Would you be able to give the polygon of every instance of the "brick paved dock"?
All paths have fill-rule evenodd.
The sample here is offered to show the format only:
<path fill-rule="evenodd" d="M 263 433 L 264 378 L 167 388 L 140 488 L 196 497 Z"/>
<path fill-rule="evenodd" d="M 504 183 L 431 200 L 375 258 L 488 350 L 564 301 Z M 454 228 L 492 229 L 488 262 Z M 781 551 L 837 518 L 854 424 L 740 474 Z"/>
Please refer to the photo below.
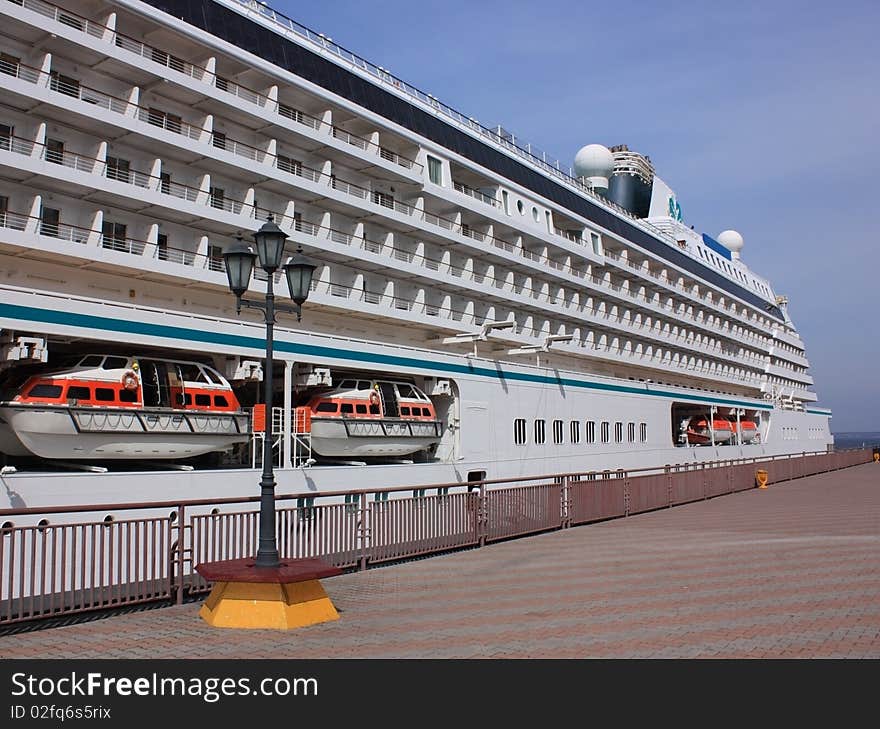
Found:
<path fill-rule="evenodd" d="M 658 511 L 491 545 L 483 548 L 324 579 L 323 584 L 342 616 L 338 621 L 285 632 L 209 628 L 197 615 L 200 603 L 135 612 L 79 624 L 0 637 L 0 658 L 390 658 L 880 658 L 880 464 L 868 464 Z"/>

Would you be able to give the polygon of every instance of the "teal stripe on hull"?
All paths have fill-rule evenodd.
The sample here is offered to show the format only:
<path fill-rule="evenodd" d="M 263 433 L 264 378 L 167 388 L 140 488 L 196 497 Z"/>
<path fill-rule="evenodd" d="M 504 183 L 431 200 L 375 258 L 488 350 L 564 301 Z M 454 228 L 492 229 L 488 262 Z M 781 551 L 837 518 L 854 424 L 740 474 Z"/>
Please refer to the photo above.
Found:
<path fill-rule="evenodd" d="M 518 372 L 476 366 L 437 362 L 411 357 L 347 350 L 337 348 L 293 343 L 276 339 L 274 343 L 274 351 L 318 358 L 332 358 L 365 363 L 414 368 L 419 370 L 450 374 L 460 374 L 502 380 L 519 381 L 611 392 L 655 396 L 679 401 L 683 400 L 757 409 L 771 410 L 772 405 L 681 393 L 675 393 L 604 383 Z M 120 320 L 97 316 L 0 303 L 0 316 L 38 323 L 46 323 L 119 333 L 129 333 L 195 343 L 207 343 L 264 350 L 266 339 L 143 322 Z"/>

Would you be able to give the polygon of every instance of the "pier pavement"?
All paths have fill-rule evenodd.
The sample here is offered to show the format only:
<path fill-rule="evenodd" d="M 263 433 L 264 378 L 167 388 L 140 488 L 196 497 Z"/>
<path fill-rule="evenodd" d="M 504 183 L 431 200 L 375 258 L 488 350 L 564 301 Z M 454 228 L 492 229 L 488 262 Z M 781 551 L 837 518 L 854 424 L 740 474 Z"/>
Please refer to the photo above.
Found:
<path fill-rule="evenodd" d="M 0 658 L 104 658 L 296 658 L 880 658 L 880 465 L 872 463 L 657 511 L 325 579 L 322 583 L 339 611 L 340 620 L 285 632 L 211 628 L 198 617 L 199 602 L 132 612 L 82 623 L 0 636 Z"/>

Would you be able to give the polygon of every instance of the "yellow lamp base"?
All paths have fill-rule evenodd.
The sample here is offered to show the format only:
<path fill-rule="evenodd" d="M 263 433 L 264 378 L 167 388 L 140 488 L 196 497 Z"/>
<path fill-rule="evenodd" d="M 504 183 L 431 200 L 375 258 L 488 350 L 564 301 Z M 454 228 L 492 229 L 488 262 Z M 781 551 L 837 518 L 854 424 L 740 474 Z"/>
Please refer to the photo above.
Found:
<path fill-rule="evenodd" d="M 765 469 L 760 469 L 756 471 L 756 480 L 759 489 L 766 489 L 768 481 L 768 473 Z"/>
<path fill-rule="evenodd" d="M 209 596 L 198 613 L 206 622 L 215 627 L 253 629 L 270 629 L 287 630 L 339 619 L 338 613 L 318 579 L 287 583 L 267 583 L 220 581 L 215 583 Z"/>

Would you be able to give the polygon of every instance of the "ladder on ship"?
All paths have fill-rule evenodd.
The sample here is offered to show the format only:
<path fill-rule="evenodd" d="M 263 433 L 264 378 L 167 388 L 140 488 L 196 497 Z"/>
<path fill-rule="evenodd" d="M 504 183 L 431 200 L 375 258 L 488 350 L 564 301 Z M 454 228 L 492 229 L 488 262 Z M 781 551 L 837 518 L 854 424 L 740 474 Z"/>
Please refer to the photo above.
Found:
<path fill-rule="evenodd" d="M 296 409 L 291 412 L 292 418 L 290 453 L 290 463 L 294 468 L 311 465 L 314 461 L 312 455 L 309 411 L 302 409 Z M 252 468 L 261 467 L 266 434 L 265 419 L 265 405 L 259 404 L 254 406 L 251 421 L 251 456 Z M 273 465 L 279 468 L 283 468 L 284 410 L 280 407 L 272 407 L 272 435 Z"/>

